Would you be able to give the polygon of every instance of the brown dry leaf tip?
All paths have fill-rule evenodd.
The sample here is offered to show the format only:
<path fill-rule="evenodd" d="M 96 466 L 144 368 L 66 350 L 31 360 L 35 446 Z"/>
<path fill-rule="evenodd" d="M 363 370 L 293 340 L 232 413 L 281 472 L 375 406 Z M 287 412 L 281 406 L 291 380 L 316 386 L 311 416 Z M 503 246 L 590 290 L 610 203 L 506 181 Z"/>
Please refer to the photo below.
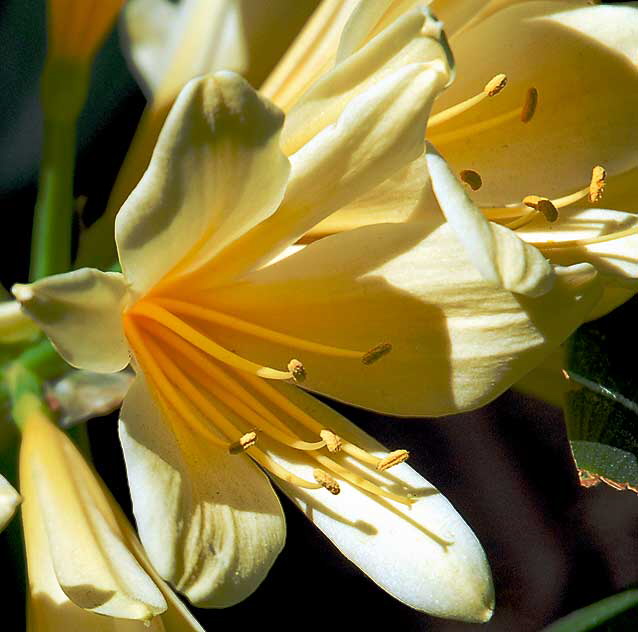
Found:
<path fill-rule="evenodd" d="M 299 360 L 295 359 L 291 359 L 287 366 L 288 370 L 291 374 L 294 381 L 300 383 L 305 380 L 307 375 L 303 364 Z"/>
<path fill-rule="evenodd" d="M 504 89 L 507 84 L 507 75 L 501 73 L 494 76 L 484 87 L 483 91 L 487 96 L 492 97 L 498 94 Z"/>
<path fill-rule="evenodd" d="M 340 437 L 328 429 L 325 429 L 320 432 L 320 436 L 323 441 L 325 441 L 327 449 L 331 452 L 337 452 L 341 450 L 342 445 L 342 441 Z"/>
<path fill-rule="evenodd" d="M 374 363 L 389 353 L 392 349 L 392 345 L 389 343 L 382 343 L 377 345 L 368 351 L 362 356 L 361 360 L 364 365 L 370 365 Z"/>
<path fill-rule="evenodd" d="M 480 189 L 482 185 L 482 179 L 479 173 L 473 170 L 467 169 L 461 171 L 459 175 L 462 182 L 466 183 L 474 192 Z"/>
<path fill-rule="evenodd" d="M 376 466 L 377 470 L 382 472 L 392 467 L 405 461 L 409 458 L 409 452 L 404 449 L 400 449 L 394 451 L 390 453 L 379 461 Z"/>
<path fill-rule="evenodd" d="M 580 468 L 578 468 L 579 483 L 582 487 L 587 488 L 593 487 L 598 485 L 602 482 L 599 476 L 588 471 Z"/>
<path fill-rule="evenodd" d="M 534 195 L 524 197 L 523 204 L 538 211 L 543 214 L 547 221 L 551 223 L 557 220 L 559 215 L 557 209 L 550 199 Z"/>
<path fill-rule="evenodd" d="M 591 203 L 596 203 L 601 199 L 604 191 L 606 179 L 606 171 L 603 166 L 598 165 L 593 168 L 589 189 L 589 199 Z"/>
<path fill-rule="evenodd" d="M 523 123 L 527 123 L 531 121 L 536 111 L 537 106 L 538 102 L 538 90 L 534 87 L 530 87 L 527 92 L 525 101 L 523 106 L 521 112 L 520 118 Z"/>
<path fill-rule="evenodd" d="M 257 436 L 256 432 L 252 431 L 245 434 L 237 441 L 233 443 L 229 446 L 229 453 L 234 455 L 243 453 L 246 450 L 256 444 Z"/>
<path fill-rule="evenodd" d="M 313 469 L 313 475 L 317 483 L 318 483 L 332 494 L 337 496 L 340 492 L 340 486 L 334 478 L 324 471 L 319 469 Z"/>

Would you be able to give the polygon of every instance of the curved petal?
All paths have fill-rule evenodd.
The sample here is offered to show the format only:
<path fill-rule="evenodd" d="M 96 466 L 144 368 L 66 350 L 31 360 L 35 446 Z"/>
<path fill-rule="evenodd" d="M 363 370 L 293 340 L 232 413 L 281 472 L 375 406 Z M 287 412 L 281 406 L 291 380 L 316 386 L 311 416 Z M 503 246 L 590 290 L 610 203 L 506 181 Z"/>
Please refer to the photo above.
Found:
<path fill-rule="evenodd" d="M 29 285 L 14 285 L 12 291 L 29 317 L 39 325 L 49 337 L 62 357 L 73 366 L 99 372 L 114 372 L 122 369 L 129 364 L 128 346 L 122 327 L 120 316 L 128 300 L 128 287 L 121 274 L 85 268 L 45 278 Z"/>
<path fill-rule="evenodd" d="M 285 522 L 279 502 L 264 474 L 245 455 L 232 456 L 209 444 L 186 427 L 172 424 L 156 404 L 142 375 L 138 375 L 123 405 L 120 421 L 120 437 L 124 453 L 136 520 L 141 539 L 152 563 L 159 573 L 196 605 L 203 607 L 225 607 L 238 602 L 255 590 L 270 568 L 285 542 Z"/>
<path fill-rule="evenodd" d="M 196 266 L 271 214 L 278 206 L 284 193 L 290 165 L 277 144 L 284 115 L 262 98 L 240 77 L 229 72 L 219 72 L 212 76 L 194 80 L 185 87 L 178 98 L 161 133 L 148 170 L 119 213 L 116 220 L 116 237 L 122 268 L 135 293 L 143 294 L 181 263 L 182 267 Z"/>
<path fill-rule="evenodd" d="M 303 386 L 339 400 L 391 414 L 413 416 L 442 415 L 478 407 L 497 396 L 538 363 L 582 323 L 601 292 L 594 268 L 586 264 L 558 270 L 553 289 L 538 299 L 515 295 L 485 282 L 471 262 L 467 260 L 453 231 L 446 224 L 426 235 L 418 223 L 375 225 L 327 237 L 227 288 L 221 288 L 209 299 L 214 308 L 280 332 L 329 345 L 363 352 L 382 342 L 392 343 L 393 351 L 369 367 L 359 360 L 318 353 L 312 349 L 281 344 L 230 330 L 214 332 L 218 342 L 266 366 L 285 366 L 292 356 L 302 361 L 308 374 Z"/>
<path fill-rule="evenodd" d="M 16 301 L 7 300 L 5 301 L 0 301 L 0 344 L 9 344 L 33 340 L 39 335 L 39 329 L 35 323 L 25 315 Z"/>
<path fill-rule="evenodd" d="M 516 232 L 521 238 L 536 245 L 552 262 L 561 265 L 571 265 L 575 263 L 588 262 L 594 265 L 599 272 L 610 278 L 615 278 L 619 283 L 628 282 L 638 284 L 638 215 L 611 210 L 594 208 L 561 213 L 557 221 L 549 224 L 542 218 L 537 218 Z M 599 239 L 608 236 L 608 240 L 587 244 L 579 244 L 582 240 Z"/>
<path fill-rule="evenodd" d="M 553 282 L 553 271 L 549 263 L 537 249 L 526 244 L 512 231 L 489 222 L 468 196 L 443 158 L 428 144 L 426 152 L 426 159 L 431 178 L 432 186 L 440 207 L 450 226 L 463 246 L 467 255 L 487 281 L 507 290 L 529 296 L 539 296 L 549 291 Z"/>
<path fill-rule="evenodd" d="M 638 9 L 625 6 L 592 6 L 574 9 L 571 3 L 553 2 L 526 2 L 507 7 L 460 34 L 454 42 L 458 81 L 436 102 L 438 111 L 480 92 L 489 78 L 503 71 L 509 78 L 508 87 L 494 99 L 488 99 L 456 118 L 429 130 L 428 136 L 457 170 L 474 169 L 482 175 L 483 187 L 472 196 L 486 204 L 517 203 L 527 195 L 536 194 L 552 198 L 571 193 L 586 185 L 593 165 L 603 164 L 611 176 L 637 165 L 638 157 L 635 131 L 638 127 L 638 73 L 633 59 L 628 60 L 622 43 L 635 36 L 638 25 Z M 529 87 L 538 89 L 538 106 L 531 122 L 521 123 L 520 110 Z"/>
<path fill-rule="evenodd" d="M 21 497 L 9 482 L 0 474 L 0 532 L 4 529 L 14 515 L 17 508 L 21 502 Z"/>
<path fill-rule="evenodd" d="M 323 76 L 304 94 L 287 115 L 282 137 L 282 148 L 287 155 L 293 154 L 322 130 L 335 121 L 349 102 L 383 79 L 410 64 L 426 63 L 443 76 L 441 80 L 442 86 L 448 82 L 451 71 L 451 56 L 442 37 L 441 25 L 424 9 L 416 9 L 403 15 L 362 47 L 338 62 L 334 68 Z"/>
<path fill-rule="evenodd" d="M 215 258 L 208 283 L 235 278 L 271 259 L 331 213 L 370 190 L 421 155 L 424 149 L 423 130 L 432 101 L 442 86 L 442 75 L 427 64 L 410 64 L 383 79 L 348 104 L 337 121 L 323 130 L 291 157 L 292 171 L 285 197 L 278 211 Z"/>
<path fill-rule="evenodd" d="M 102 486 L 70 440 L 45 417 L 33 415 L 25 423 L 20 459 L 21 488 L 27 510 L 38 516 L 41 527 L 46 534 L 51 565 L 60 588 L 73 603 L 81 608 L 112 617 L 149 621 L 166 609 L 166 603 L 162 595 L 129 551 Z M 30 540 L 29 521 L 25 519 L 25 540 Z"/>
<path fill-rule="evenodd" d="M 340 551 L 376 583 L 400 601 L 414 608 L 437 616 L 476 622 L 488 620 L 492 614 L 494 595 L 489 567 L 481 546 L 469 527 L 444 496 L 432 485 L 406 464 L 396 465 L 384 474 L 351 459 L 337 456 L 340 463 L 354 465 L 358 472 L 383 487 L 401 495 L 412 496 L 416 502 L 409 508 L 367 493 L 339 478 L 340 494 L 333 495 L 323 489 L 315 490 L 302 489 L 278 479 L 272 479 L 323 533 L 338 547 Z M 281 385 L 278 389 L 327 428 L 377 456 L 386 456 L 387 450 L 336 412 L 302 391 L 291 386 Z M 272 458 L 296 475 L 312 481 L 314 465 L 300 455 L 279 451 L 271 453 Z"/>

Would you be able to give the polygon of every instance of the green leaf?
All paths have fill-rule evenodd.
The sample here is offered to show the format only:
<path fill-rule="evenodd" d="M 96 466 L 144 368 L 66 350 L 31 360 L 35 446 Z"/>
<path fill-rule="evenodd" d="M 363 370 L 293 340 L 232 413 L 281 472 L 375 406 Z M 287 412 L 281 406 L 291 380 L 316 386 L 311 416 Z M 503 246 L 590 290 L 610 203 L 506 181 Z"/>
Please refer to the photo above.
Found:
<path fill-rule="evenodd" d="M 602 624 L 607 622 L 633 607 L 638 606 L 638 589 L 630 589 L 612 596 L 573 612 L 545 628 L 542 632 L 583 632 L 596 629 Z M 603 628 L 609 632 L 636 629 L 624 616 L 622 621 L 613 622 Z M 638 612 L 632 612 L 631 616 L 633 624 L 637 624 L 635 616 Z"/>
<path fill-rule="evenodd" d="M 638 300 L 635 298 L 605 317 L 582 326 L 569 340 L 567 352 L 567 374 L 574 389 L 566 394 L 565 417 L 572 450 L 584 484 L 592 485 L 602 481 L 620 489 L 638 490 L 638 370 L 634 357 L 633 328 L 638 316 Z"/>

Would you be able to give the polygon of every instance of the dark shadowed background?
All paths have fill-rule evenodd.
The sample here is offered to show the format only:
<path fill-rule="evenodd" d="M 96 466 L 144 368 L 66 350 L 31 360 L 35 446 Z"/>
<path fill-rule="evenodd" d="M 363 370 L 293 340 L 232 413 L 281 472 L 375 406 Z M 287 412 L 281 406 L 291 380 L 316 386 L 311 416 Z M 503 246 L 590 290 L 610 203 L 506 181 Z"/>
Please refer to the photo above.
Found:
<path fill-rule="evenodd" d="M 413 611 L 390 598 L 344 559 L 320 533 L 283 497 L 288 520 L 288 544 L 267 579 L 252 597 L 233 609 L 195 612 L 207 631 L 230 625 L 246 628 L 253 624 L 269 624 L 279 630 L 313 629 L 390 628 L 406 631 L 431 630 L 441 632 L 519 632 L 536 631 L 563 614 L 638 582 L 638 496 L 601 486 L 587 490 L 580 487 L 571 459 L 561 414 L 557 409 L 510 391 L 481 411 L 434 420 L 398 420 L 338 405 L 339 410 L 389 447 L 410 449 L 412 465 L 449 498 L 478 535 L 492 565 L 497 597 L 496 615 L 488 625 L 470 625 L 440 620 Z M 31 221 L 41 139 L 41 117 L 38 101 L 38 78 L 44 58 L 44 0 L 0 0 L 0 206 L 1 218 L 0 279 L 5 287 L 27 278 Z M 145 101 L 127 70 L 114 33 L 97 59 L 90 98 L 80 122 L 76 195 L 86 195 L 85 221 L 89 222 L 101 212 Z M 0 535 L 0 608 L 3 630 L 24 630 L 24 578 L 13 554 L 11 541 L 19 532 L 16 520 L 9 534 Z M 130 508 L 114 415 L 88 423 L 96 466 L 127 512 Z M 613 630 L 638 630 L 638 616 L 630 613 Z M 628 360 L 635 367 L 637 346 L 632 338 L 627 349 Z M 275 43 L 283 50 L 287 42 Z"/>

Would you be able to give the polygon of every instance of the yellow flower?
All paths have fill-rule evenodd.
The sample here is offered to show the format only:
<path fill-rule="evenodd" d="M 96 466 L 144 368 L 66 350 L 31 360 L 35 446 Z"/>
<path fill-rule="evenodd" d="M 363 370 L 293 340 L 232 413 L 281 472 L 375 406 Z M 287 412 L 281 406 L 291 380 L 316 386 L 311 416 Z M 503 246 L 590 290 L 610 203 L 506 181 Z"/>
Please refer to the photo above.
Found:
<path fill-rule="evenodd" d="M 566 318 L 537 320 L 533 301 L 486 283 L 463 255 L 440 213 L 437 222 L 373 227 L 322 240 L 289 257 L 286 249 L 318 221 L 379 184 L 424 152 L 424 129 L 431 100 L 449 80 L 449 57 L 437 21 L 418 9 L 400 17 L 336 67 L 299 105 L 306 114 L 283 127 L 283 115 L 235 74 L 225 72 L 191 82 L 180 95 L 164 127 L 148 171 L 117 217 L 116 234 L 123 275 L 86 269 L 13 288 L 16 295 L 72 364 L 106 372 L 121 369 L 132 354 L 138 375 L 123 404 L 120 430 L 139 533 L 154 566 L 195 604 L 221 608 L 241 600 L 261 582 L 282 546 L 286 528 L 279 504 L 262 469 L 350 559 L 384 589 L 411 606 L 439 616 L 484 621 L 491 615 L 493 592 L 487 561 L 474 535 L 445 498 L 405 463 L 405 451 L 389 452 L 338 414 L 291 383 L 305 377 L 305 387 L 363 406 L 401 414 L 429 414 L 474 405 L 490 397 L 520 370 L 525 357 L 542 356 L 547 339 L 557 344 L 581 318 L 596 287 L 589 270 L 561 272 L 546 300 L 561 303 Z M 552 281 L 554 273 L 534 249 L 523 250 L 525 273 L 512 275 L 507 249 L 493 269 L 508 284 L 535 293 Z M 494 308 L 476 335 L 466 330 L 476 305 L 490 302 Z M 494 236 L 494 249 L 523 243 L 503 230 Z M 459 292 L 449 293 L 448 274 L 453 274 Z M 477 348 L 476 362 L 463 360 Z M 450 358 L 450 337 L 458 355 Z"/>
<path fill-rule="evenodd" d="M 27 613 L 29 631 L 63 632 L 67 630 L 119 630 L 126 631 L 163 630 L 175 632 L 198 631 L 202 629 L 152 568 L 124 515 L 69 439 L 42 414 L 34 411 L 24 425 L 20 461 L 21 490 L 24 498 L 22 512 L 29 581 L 29 591 Z"/>

